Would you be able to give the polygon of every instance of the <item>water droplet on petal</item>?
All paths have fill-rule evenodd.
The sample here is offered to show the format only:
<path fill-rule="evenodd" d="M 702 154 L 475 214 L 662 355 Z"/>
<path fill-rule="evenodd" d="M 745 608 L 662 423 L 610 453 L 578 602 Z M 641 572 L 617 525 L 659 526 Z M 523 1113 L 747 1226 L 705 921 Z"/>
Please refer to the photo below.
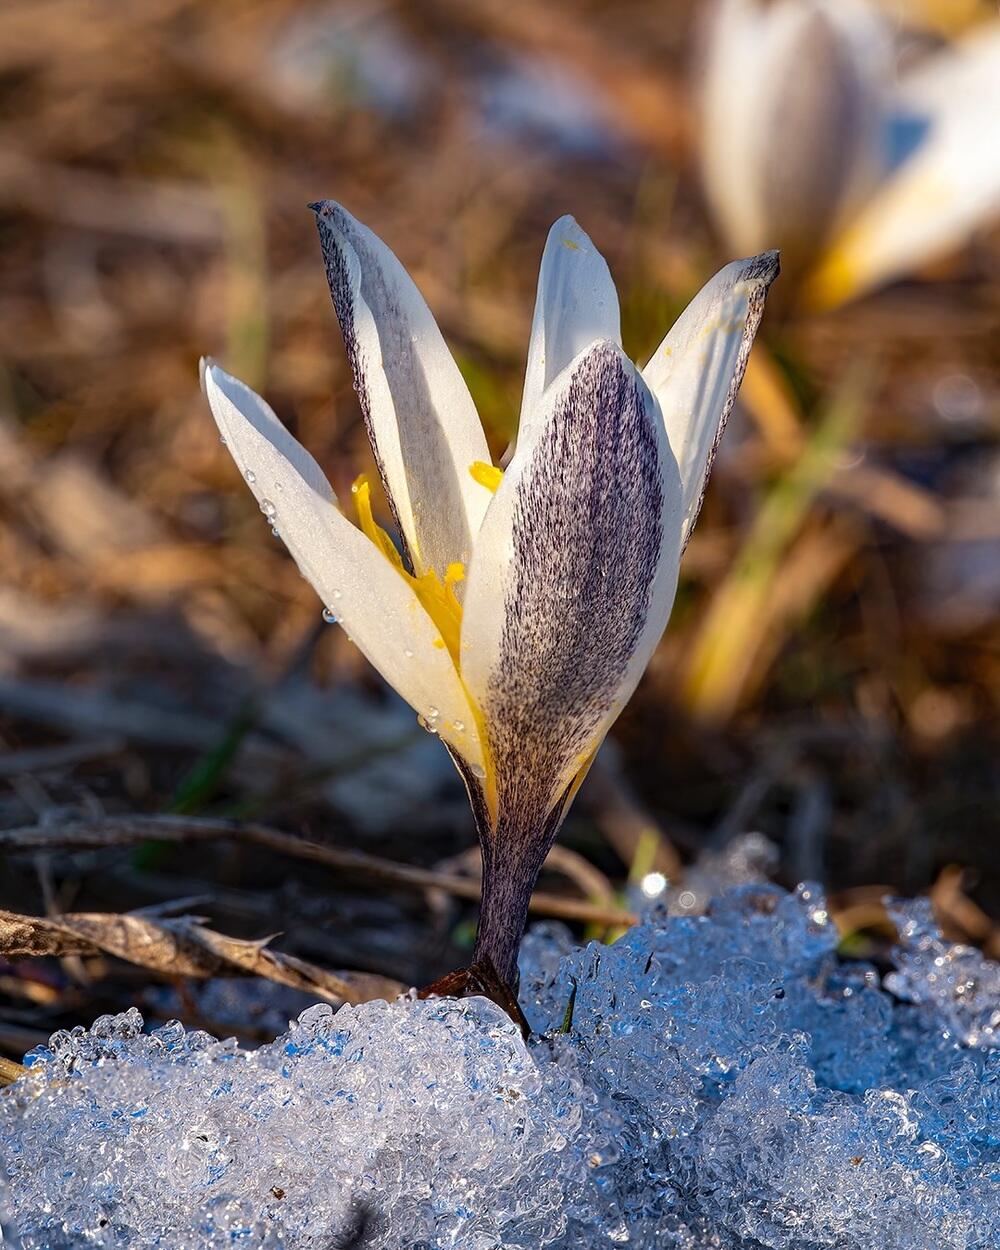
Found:
<path fill-rule="evenodd" d="M 339 589 L 333 589 L 331 593 L 333 599 L 338 600 L 342 598 L 342 591 Z"/>
<path fill-rule="evenodd" d="M 440 712 L 438 708 L 432 706 L 428 708 L 427 715 L 428 719 L 433 721 L 439 718 Z"/>
<path fill-rule="evenodd" d="M 409 648 L 404 648 L 404 656 L 409 659 L 413 658 L 414 652 Z"/>
<path fill-rule="evenodd" d="M 227 441 L 224 435 L 220 435 L 220 443 L 224 446 L 228 446 Z"/>
<path fill-rule="evenodd" d="M 456 731 L 460 733 L 464 732 L 465 728 L 465 723 L 460 720 L 455 720 L 453 723 L 453 727 Z"/>
<path fill-rule="evenodd" d="M 247 469 L 244 474 L 245 479 L 247 483 L 253 485 L 256 481 L 256 475 L 252 469 Z"/>
<path fill-rule="evenodd" d="M 271 525 L 271 533 L 273 537 L 277 538 L 281 537 L 279 531 L 276 525 Z"/>
<path fill-rule="evenodd" d="M 260 508 L 266 517 L 270 518 L 275 516 L 277 511 L 276 507 L 272 501 L 268 499 L 262 499 L 260 503 Z"/>
<path fill-rule="evenodd" d="M 438 731 L 436 727 L 429 718 L 427 718 L 422 715 L 418 715 L 418 725 L 430 734 L 437 734 Z"/>
<path fill-rule="evenodd" d="M 474 777 L 479 780 L 485 779 L 486 771 L 483 765 L 477 763 L 471 766 L 471 772 Z"/>
<path fill-rule="evenodd" d="M 324 607 L 322 614 L 323 620 L 328 624 L 332 624 L 336 623 L 338 618 L 332 610 L 328 607 Z"/>

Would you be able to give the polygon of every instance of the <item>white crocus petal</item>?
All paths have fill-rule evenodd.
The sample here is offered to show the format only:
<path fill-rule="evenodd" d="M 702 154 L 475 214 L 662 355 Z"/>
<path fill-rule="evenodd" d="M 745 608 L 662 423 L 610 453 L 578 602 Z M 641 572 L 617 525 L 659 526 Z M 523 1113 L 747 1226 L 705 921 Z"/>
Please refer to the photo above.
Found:
<path fill-rule="evenodd" d="M 483 756 L 470 705 L 447 648 L 442 647 L 439 632 L 408 583 L 355 525 L 340 513 L 333 490 L 316 461 L 287 431 L 269 406 L 248 387 L 209 361 L 203 369 L 203 383 L 211 409 L 228 449 L 268 519 L 276 527 L 302 573 L 374 667 L 471 768 L 482 768 Z"/>
<path fill-rule="evenodd" d="M 703 185 L 714 215 L 730 245 L 742 250 L 753 250 L 764 233 L 763 206 L 757 190 L 756 165 L 759 129 L 756 105 L 760 92 L 760 77 L 766 32 L 762 13 L 756 0 L 720 0 L 711 8 L 707 36 L 701 96 L 701 161 Z"/>
<path fill-rule="evenodd" d="M 675 323 L 643 371 L 644 380 L 658 400 L 672 452 L 679 467 L 683 496 L 682 551 L 698 516 L 714 457 L 744 374 L 752 343 L 762 317 L 767 291 L 780 270 L 777 251 L 728 264 L 707 283 Z"/>
<path fill-rule="evenodd" d="M 574 361 L 545 393 L 536 436 L 518 448 L 482 526 L 469 575 L 462 627 L 462 674 L 472 698 L 482 710 L 497 785 L 495 827 L 513 838 L 542 837 L 541 828 L 592 754 L 639 678 L 635 652 L 653 616 L 662 631 L 673 596 L 679 559 L 680 491 L 677 471 L 655 403 L 637 371 L 614 342 L 600 342 Z"/>
<path fill-rule="evenodd" d="M 765 6 L 757 0 L 724 0 L 715 7 L 707 52 L 703 98 L 702 163 L 706 192 L 729 243 L 740 250 L 755 251 L 776 243 L 797 266 L 809 262 L 834 225 L 877 183 L 882 168 L 881 139 L 884 106 L 882 83 L 887 72 L 888 45 L 881 27 L 865 5 L 846 0 L 782 0 Z"/>
<path fill-rule="evenodd" d="M 810 261 L 831 231 L 877 184 L 883 170 L 882 138 L 885 107 L 882 84 L 889 72 L 888 48 L 868 7 L 845 0 L 787 0 L 773 11 L 766 68 L 766 100 L 757 137 L 759 144 L 758 193 L 763 199 L 765 234 L 750 250 L 776 245 Z"/>
<path fill-rule="evenodd" d="M 962 244 L 974 228 L 1000 213 L 1000 144 L 996 135 L 1000 110 L 1000 23 L 994 22 L 972 33 L 952 49 L 936 54 L 905 80 L 900 92 L 900 111 L 912 127 L 927 129 L 910 155 L 836 242 L 810 284 L 810 294 L 817 305 L 832 305 L 943 255 Z"/>
<path fill-rule="evenodd" d="M 571 216 L 564 216 L 555 222 L 548 235 L 541 262 L 528 357 L 518 437 L 527 437 L 545 389 L 583 351 L 601 339 L 621 344 L 619 303 L 616 289 L 606 262 L 589 237 Z"/>
<path fill-rule="evenodd" d="M 358 395 L 379 470 L 407 552 L 417 574 L 433 569 L 443 578 L 451 562 L 469 563 L 475 536 L 492 496 L 468 471 L 475 461 L 490 462 L 490 454 L 473 400 L 430 310 L 398 259 L 376 235 L 335 202 L 327 201 L 314 205 L 330 289 L 354 373 Z"/>

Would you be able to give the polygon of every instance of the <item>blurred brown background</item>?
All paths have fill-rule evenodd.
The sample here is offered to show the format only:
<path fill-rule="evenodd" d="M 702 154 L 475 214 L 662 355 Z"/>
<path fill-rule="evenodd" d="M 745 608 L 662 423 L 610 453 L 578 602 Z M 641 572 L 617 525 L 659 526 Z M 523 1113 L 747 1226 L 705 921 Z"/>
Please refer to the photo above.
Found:
<path fill-rule="evenodd" d="M 698 17 L 690 3 L 449 0 L 398 2 L 7 0 L 0 24 L 0 826 L 17 832 L 135 812 L 250 819 L 338 846 L 432 867 L 472 846 L 472 823 L 446 757 L 333 627 L 262 519 L 218 438 L 197 385 L 197 357 L 208 352 L 264 393 L 341 489 L 371 463 L 306 203 L 336 197 L 386 240 L 415 277 L 457 355 L 499 456 L 514 430 L 540 249 L 552 220 L 572 211 L 607 257 L 620 288 L 626 351 L 644 359 L 689 296 L 728 257 L 710 231 L 695 174 L 690 76 Z M 1000 917 L 997 740 L 1000 572 L 1000 231 L 995 229 L 926 274 L 819 317 L 796 313 L 777 288 L 684 570 L 671 628 L 561 838 L 597 870 L 571 858 L 545 887 L 613 904 L 625 880 L 659 864 L 667 873 L 738 832 L 759 829 L 780 847 L 779 880 L 824 879 L 850 931 L 875 923 L 870 886 L 937 891 L 952 930 L 997 949 L 990 918 Z M 192 897 L 218 930 L 252 937 L 283 929 L 282 947 L 331 966 L 367 968 L 417 982 L 455 965 L 474 919 L 473 904 L 302 864 L 230 840 L 180 847 L 157 842 L 111 851 L 19 848 L 9 834 L 0 868 L 0 905 L 25 912 L 124 910 Z M 0 1046 L 11 1054 L 63 1017 L 132 1001 L 142 980 L 104 982 L 96 970 L 10 966 L 0 979 L 9 1001 Z"/>

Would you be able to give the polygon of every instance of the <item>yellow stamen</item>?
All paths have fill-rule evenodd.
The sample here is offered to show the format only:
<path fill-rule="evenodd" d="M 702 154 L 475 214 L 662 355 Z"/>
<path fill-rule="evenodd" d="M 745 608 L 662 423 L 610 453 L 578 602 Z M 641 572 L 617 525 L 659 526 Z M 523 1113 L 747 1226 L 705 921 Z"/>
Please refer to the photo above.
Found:
<path fill-rule="evenodd" d="M 360 528 L 410 586 L 440 632 L 431 645 L 439 649 L 447 648 L 461 678 L 460 662 L 462 606 L 454 591 L 454 585 L 465 580 L 465 566 L 460 560 L 450 563 L 446 568 L 444 581 L 433 568 L 418 577 L 408 572 L 391 538 L 374 519 L 371 502 L 371 490 L 367 475 L 362 474 L 353 482 L 352 491 L 356 503 Z M 495 818 L 497 801 L 495 780 L 488 756 L 488 740 L 482 714 L 470 694 L 469 703 L 475 722 L 480 749 L 486 759 L 485 776 L 481 781 L 490 813 Z M 490 488 L 494 490 L 502 477 L 502 471 L 492 466 L 477 462 L 496 481 Z"/>
<path fill-rule="evenodd" d="M 469 468 L 470 474 L 475 481 L 493 493 L 497 490 L 503 478 L 503 470 L 491 464 L 481 461 L 475 461 Z"/>
<path fill-rule="evenodd" d="M 357 509 L 359 525 L 365 535 L 400 572 L 404 571 L 401 557 L 390 537 L 375 521 L 371 503 L 371 489 L 367 474 L 361 473 L 352 484 L 352 491 Z"/>
<path fill-rule="evenodd" d="M 409 584 L 440 632 L 440 637 L 434 640 L 434 646 L 448 649 L 457 668 L 459 659 L 462 607 L 452 587 L 465 578 L 464 565 L 460 562 L 449 563 L 443 583 L 435 570 L 431 569 L 419 576 L 412 575 L 406 569 L 392 539 L 374 520 L 371 502 L 371 490 L 367 475 L 362 474 L 355 481 L 352 488 L 356 503 L 360 528 Z"/>

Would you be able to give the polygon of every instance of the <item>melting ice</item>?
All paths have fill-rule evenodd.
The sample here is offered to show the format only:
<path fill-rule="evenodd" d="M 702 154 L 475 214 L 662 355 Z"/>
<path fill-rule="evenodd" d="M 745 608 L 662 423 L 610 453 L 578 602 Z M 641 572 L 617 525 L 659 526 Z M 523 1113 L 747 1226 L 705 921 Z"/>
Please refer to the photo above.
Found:
<path fill-rule="evenodd" d="M 527 1045 L 500 1010 L 484 999 L 376 1002 L 357 1007 L 312 1006 L 277 1040 L 252 1052 L 172 1023 L 147 1035 L 135 1010 L 63 1033 L 29 1055 L 30 1073 L 0 1097 L 0 1150 L 4 1162 L 0 1222 L 22 1250 L 130 1247 L 206 1250 L 235 1246 L 271 1250 L 611 1250 L 619 1246 L 665 1250 L 994 1250 L 1000 1243 L 1000 967 L 941 939 L 924 904 L 901 905 L 893 972 L 837 959 L 837 938 L 817 887 L 789 892 L 760 883 L 729 889 L 698 915 L 654 914 L 613 945 L 578 947 L 558 925 L 530 933 L 522 953 L 521 1001 L 537 1033 Z"/>

